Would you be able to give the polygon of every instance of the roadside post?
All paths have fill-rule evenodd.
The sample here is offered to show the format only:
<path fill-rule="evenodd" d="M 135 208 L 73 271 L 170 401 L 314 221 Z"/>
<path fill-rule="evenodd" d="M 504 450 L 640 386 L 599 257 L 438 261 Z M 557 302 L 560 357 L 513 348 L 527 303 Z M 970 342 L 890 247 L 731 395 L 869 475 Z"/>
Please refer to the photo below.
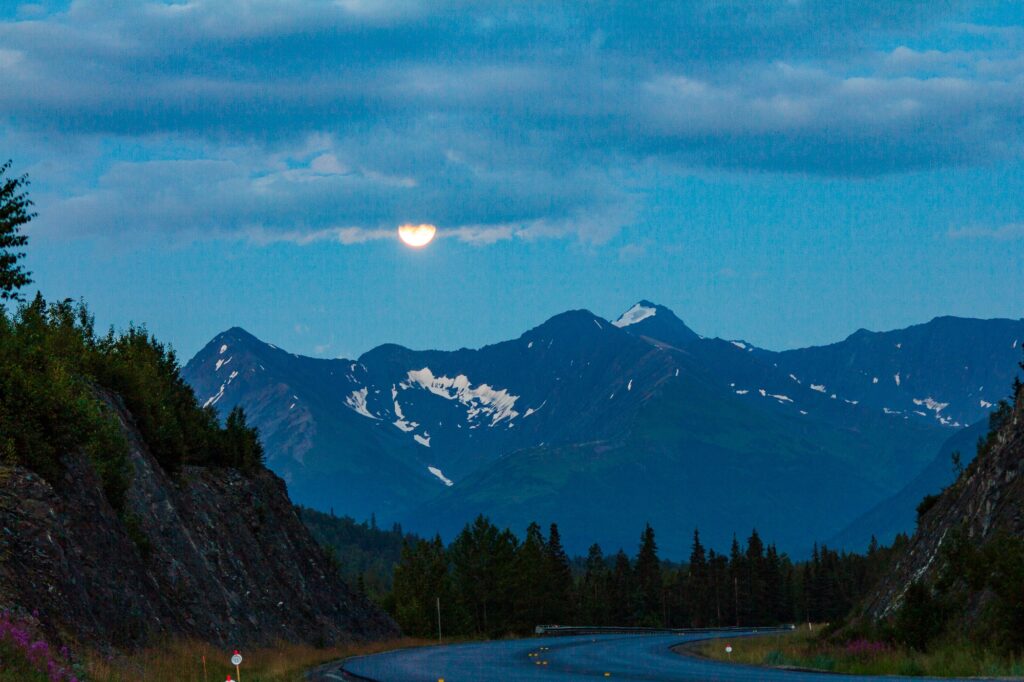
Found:
<path fill-rule="evenodd" d="M 728 644 L 727 644 L 725 648 L 725 650 L 727 654 L 731 659 L 731 654 L 733 650 L 732 646 Z"/>
<path fill-rule="evenodd" d="M 236 670 L 236 675 L 238 679 L 238 682 L 241 682 L 240 668 L 243 658 L 237 649 L 235 650 L 233 655 L 231 658 L 231 664 L 235 666 Z M 229 680 L 230 682 L 230 675 Z"/>

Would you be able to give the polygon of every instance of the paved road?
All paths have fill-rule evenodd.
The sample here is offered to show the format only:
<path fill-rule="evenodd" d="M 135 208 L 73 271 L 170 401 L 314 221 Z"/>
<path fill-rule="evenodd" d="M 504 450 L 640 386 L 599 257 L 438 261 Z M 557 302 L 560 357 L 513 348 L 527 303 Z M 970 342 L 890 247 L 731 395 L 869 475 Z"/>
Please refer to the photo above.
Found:
<path fill-rule="evenodd" d="M 715 637 L 708 634 L 678 635 L 617 635 L 550 637 L 411 649 L 358 658 L 322 671 L 312 679 L 322 682 L 363 679 L 378 682 L 494 682 L 593 682 L 606 679 L 623 682 L 848 682 L 904 678 L 855 677 L 784 671 L 721 663 L 675 653 L 670 648 L 680 643 Z M 727 637 L 736 638 L 738 633 L 732 632 Z"/>

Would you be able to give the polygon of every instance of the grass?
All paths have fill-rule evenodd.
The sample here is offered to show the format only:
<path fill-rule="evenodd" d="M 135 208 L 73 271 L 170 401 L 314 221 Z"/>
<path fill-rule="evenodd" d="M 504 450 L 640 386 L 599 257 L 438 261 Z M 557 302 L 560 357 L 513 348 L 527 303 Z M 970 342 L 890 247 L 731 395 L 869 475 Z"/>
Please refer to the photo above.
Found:
<path fill-rule="evenodd" d="M 85 667 L 85 679 L 89 682 L 136 682 L 141 679 L 150 682 L 223 682 L 228 674 L 237 679 L 234 667 L 228 663 L 233 651 L 194 641 L 174 641 L 162 646 L 147 649 L 128 655 L 111 659 L 95 656 L 88 656 Z M 245 682 L 297 682 L 304 679 L 304 673 L 309 669 L 328 662 L 352 656 L 371 654 L 389 650 L 433 644 L 434 640 L 404 638 L 386 641 L 355 643 L 319 649 L 308 645 L 282 643 L 277 646 L 240 652 L 244 658 L 241 668 L 241 679 Z M 204 673 L 203 656 L 206 660 L 206 668 Z M 0 682 L 7 682 L 1 675 Z"/>
<path fill-rule="evenodd" d="M 840 673 L 867 675 L 896 675 L 945 677 L 996 676 L 1019 676 L 1024 674 L 1024 659 L 1000 656 L 969 644 L 951 642 L 937 645 L 927 652 L 919 652 L 882 643 L 862 640 L 846 643 L 824 641 L 818 637 L 819 627 L 811 631 L 804 627 L 793 632 L 775 635 L 710 640 L 687 646 L 689 650 L 712 659 L 754 665 L 801 668 Z M 726 642 L 733 647 L 731 655 L 725 652 Z"/>

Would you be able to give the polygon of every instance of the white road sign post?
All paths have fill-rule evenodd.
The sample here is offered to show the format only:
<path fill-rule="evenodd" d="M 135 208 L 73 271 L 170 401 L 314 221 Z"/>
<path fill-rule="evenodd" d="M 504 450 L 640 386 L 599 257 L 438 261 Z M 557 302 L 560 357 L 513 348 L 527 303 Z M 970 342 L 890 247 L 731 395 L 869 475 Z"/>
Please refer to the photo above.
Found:
<path fill-rule="evenodd" d="M 726 653 L 730 655 L 730 658 L 733 650 L 732 646 L 730 645 L 726 645 L 725 649 Z"/>
<path fill-rule="evenodd" d="M 231 664 L 235 666 L 236 670 L 236 674 L 239 682 L 241 682 L 240 668 L 243 658 L 238 650 L 235 650 L 231 658 Z"/>

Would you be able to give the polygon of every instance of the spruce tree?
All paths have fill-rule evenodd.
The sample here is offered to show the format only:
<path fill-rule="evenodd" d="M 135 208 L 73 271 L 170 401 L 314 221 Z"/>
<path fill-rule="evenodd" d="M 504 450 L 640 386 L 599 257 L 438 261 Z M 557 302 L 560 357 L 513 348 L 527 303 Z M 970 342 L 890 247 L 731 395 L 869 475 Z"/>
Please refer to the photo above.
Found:
<path fill-rule="evenodd" d="M 699 530 L 695 530 L 688 571 L 688 592 L 690 604 L 691 624 L 695 627 L 703 627 L 710 623 L 712 619 L 708 565 L 704 548 L 700 541 Z"/>
<path fill-rule="evenodd" d="M 606 561 L 600 546 L 595 543 L 589 548 L 583 576 L 580 580 L 577 592 L 578 596 L 578 620 L 581 624 L 598 626 L 613 625 L 610 618 L 610 604 L 609 585 L 610 575 Z"/>
<path fill-rule="evenodd" d="M 620 626 L 632 626 L 636 623 L 634 606 L 635 600 L 634 594 L 635 588 L 634 574 L 628 557 L 621 548 L 616 555 L 615 562 L 609 586 L 609 594 L 611 625 Z"/>
<path fill-rule="evenodd" d="M 401 558 L 394 570 L 393 581 L 393 592 L 395 607 L 395 617 L 404 632 L 409 635 L 426 636 L 436 635 L 437 630 L 436 609 L 438 598 L 442 602 L 450 624 L 448 629 L 453 631 L 455 607 L 451 592 L 447 561 L 443 544 L 438 536 L 432 541 L 419 540 L 403 543 Z"/>
<path fill-rule="evenodd" d="M 572 605 L 573 601 L 572 592 L 573 582 L 568 557 L 562 545 L 557 524 L 552 523 L 549 530 L 549 535 L 545 553 L 547 565 L 547 615 L 550 622 L 564 624 L 572 621 Z"/>
<path fill-rule="evenodd" d="M 504 635 L 512 625 L 512 605 L 513 571 L 517 542 L 515 537 L 509 530 L 501 531 L 481 514 L 472 524 L 468 524 L 452 544 L 449 552 L 453 570 L 453 577 L 458 600 L 470 619 L 472 633 L 493 636 Z"/>
<path fill-rule="evenodd" d="M 27 176 L 5 177 L 12 166 L 10 161 L 0 165 L 0 300 L 24 300 L 17 291 L 31 282 L 30 275 L 19 262 L 25 255 L 21 250 L 27 243 L 27 236 L 21 233 L 21 229 L 37 215 L 29 210 L 33 204 L 25 191 L 29 183 Z"/>
<path fill-rule="evenodd" d="M 548 591 L 547 586 L 549 572 L 546 553 L 546 543 L 538 524 L 532 522 L 527 529 L 524 540 L 516 551 L 512 596 L 515 628 L 520 632 L 525 633 L 531 632 L 533 627 L 539 624 L 546 624 Z"/>
<path fill-rule="evenodd" d="M 743 572 L 743 581 L 741 587 L 741 610 L 743 623 L 749 625 L 764 625 L 768 619 L 766 604 L 767 599 L 765 573 L 764 546 L 755 528 L 748 540 Z"/>
<path fill-rule="evenodd" d="M 728 567 L 728 582 L 727 586 L 729 606 L 728 610 L 729 616 L 728 620 L 729 624 L 739 626 L 741 622 L 741 610 L 740 581 L 743 576 L 744 568 L 744 561 L 737 538 L 734 534 L 732 542 Z"/>
<path fill-rule="evenodd" d="M 640 621 L 644 624 L 654 626 L 661 626 L 663 619 L 663 601 L 661 566 L 658 557 L 654 532 L 650 524 L 646 524 L 641 536 L 641 542 L 636 561 L 636 573 L 640 599 Z"/>

